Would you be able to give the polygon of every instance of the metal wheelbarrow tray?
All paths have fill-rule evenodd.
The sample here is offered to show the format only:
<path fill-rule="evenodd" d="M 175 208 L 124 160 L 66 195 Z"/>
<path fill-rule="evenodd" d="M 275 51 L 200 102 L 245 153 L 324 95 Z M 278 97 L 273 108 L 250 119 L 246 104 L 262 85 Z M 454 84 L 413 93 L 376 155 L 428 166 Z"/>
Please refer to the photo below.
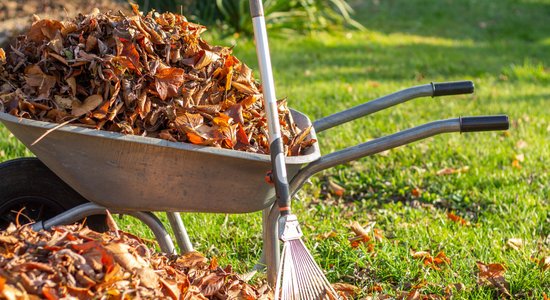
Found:
<path fill-rule="evenodd" d="M 50 132 L 41 140 L 33 145 L 35 141 L 53 127 L 51 123 L 14 117 L 5 113 L 0 113 L 0 119 L 11 132 L 20 140 L 50 169 L 87 200 L 109 208 L 128 211 L 200 212 L 227 213 L 246 213 L 262 210 L 274 202 L 274 189 L 263 180 L 267 171 L 271 169 L 270 156 L 266 155 L 169 141 L 155 138 L 128 135 L 67 125 Z M 318 159 L 320 155 L 319 147 L 316 142 L 304 155 L 286 158 L 289 176 L 293 177 L 303 165 Z M 291 111 L 298 127 L 303 129 L 311 125 L 309 119 L 299 112 Z M 311 131 L 310 138 L 316 139 L 315 133 Z"/>

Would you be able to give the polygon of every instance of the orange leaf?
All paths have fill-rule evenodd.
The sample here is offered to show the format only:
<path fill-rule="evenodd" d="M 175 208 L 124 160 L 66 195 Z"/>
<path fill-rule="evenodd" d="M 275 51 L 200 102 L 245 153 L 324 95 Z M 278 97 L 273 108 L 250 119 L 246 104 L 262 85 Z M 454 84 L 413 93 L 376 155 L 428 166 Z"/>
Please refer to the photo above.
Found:
<path fill-rule="evenodd" d="M 118 39 L 122 42 L 123 48 L 121 54 L 123 56 L 128 58 L 132 64 L 134 69 L 138 75 L 141 75 L 140 68 L 141 68 L 140 57 L 139 53 L 136 48 L 134 43 L 123 38 L 118 37 L 120 38 Z"/>
<path fill-rule="evenodd" d="M 440 170 L 436 172 L 436 175 L 440 176 L 443 175 L 449 175 L 454 174 L 465 173 L 469 170 L 469 166 L 465 166 L 458 169 L 450 168 L 445 168 Z"/>
<path fill-rule="evenodd" d="M 452 212 L 449 212 L 447 215 L 448 218 L 454 222 L 458 223 L 462 225 L 468 225 L 468 221 L 465 220 L 461 217 L 456 215 Z"/>
<path fill-rule="evenodd" d="M 187 137 L 191 143 L 195 144 L 200 145 L 204 143 L 205 139 L 198 135 L 194 133 L 190 132 L 189 132 L 185 134 L 187 135 Z"/>
<path fill-rule="evenodd" d="M 219 266 L 218 262 L 216 258 L 217 257 L 213 257 L 210 262 L 209 268 L 210 270 L 214 270 L 218 268 Z"/>
<path fill-rule="evenodd" d="M 383 290 L 382 286 L 381 286 L 377 284 L 376 284 L 372 286 L 368 289 L 368 293 L 377 292 L 379 293 L 383 291 Z"/>
<path fill-rule="evenodd" d="M 0 278 L 0 294 L 3 290 L 6 282 L 6 278 L 2 277 L 1 275 Z"/>
<path fill-rule="evenodd" d="M 179 87 L 183 84 L 185 79 L 184 76 L 185 70 L 178 68 L 165 68 L 158 71 L 155 75 L 155 83 L 154 83 L 156 91 L 161 99 L 164 100 L 167 98 L 172 97 L 177 95 Z"/>
<path fill-rule="evenodd" d="M 545 256 L 547 257 L 542 258 L 539 263 L 540 267 L 545 271 L 550 269 L 550 256 Z"/>
<path fill-rule="evenodd" d="M 505 273 L 506 270 L 504 266 L 501 264 L 496 263 L 492 264 L 486 264 L 482 262 L 478 261 L 476 263 L 479 270 L 479 277 L 482 278 L 491 278 L 501 276 Z"/>
<path fill-rule="evenodd" d="M 229 122 L 231 118 L 228 115 L 221 113 L 218 115 L 220 116 L 214 117 L 213 122 L 215 124 L 222 127 L 227 127 L 229 126 Z"/>
<path fill-rule="evenodd" d="M 32 24 L 27 34 L 28 38 L 37 43 L 41 42 L 45 39 L 51 39 L 55 38 L 57 31 L 61 31 L 64 27 L 60 21 L 47 19 L 43 19 L 37 21 Z"/>
<path fill-rule="evenodd" d="M 329 178 L 328 182 L 328 186 L 330 193 L 336 196 L 341 197 L 343 196 L 346 190 L 341 186 L 335 183 L 331 180 Z"/>
<path fill-rule="evenodd" d="M 440 251 L 437 255 L 434 260 L 434 263 L 438 265 L 441 264 L 450 264 L 450 258 L 447 257 L 443 251 Z"/>
<path fill-rule="evenodd" d="M 245 145 L 250 145 L 246 132 L 241 124 L 238 124 L 237 129 L 236 136 L 237 134 L 237 141 Z"/>
<path fill-rule="evenodd" d="M 56 290 L 46 285 L 44 285 L 42 289 L 42 293 L 45 298 L 49 300 L 55 300 L 59 299 L 59 297 Z"/>

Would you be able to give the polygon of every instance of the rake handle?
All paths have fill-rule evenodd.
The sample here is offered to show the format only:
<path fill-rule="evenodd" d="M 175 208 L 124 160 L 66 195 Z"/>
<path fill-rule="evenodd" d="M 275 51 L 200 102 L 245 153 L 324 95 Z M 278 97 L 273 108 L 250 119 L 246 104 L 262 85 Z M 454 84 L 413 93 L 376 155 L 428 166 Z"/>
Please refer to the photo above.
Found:
<path fill-rule="evenodd" d="M 260 0 L 250 0 L 250 9 L 253 23 L 254 35 L 262 85 L 262 89 L 266 113 L 269 136 L 271 161 L 273 173 L 272 179 L 274 183 L 280 214 L 283 216 L 290 214 L 290 192 L 286 169 L 284 150 L 278 114 L 278 110 L 270 55 L 262 3 Z"/>

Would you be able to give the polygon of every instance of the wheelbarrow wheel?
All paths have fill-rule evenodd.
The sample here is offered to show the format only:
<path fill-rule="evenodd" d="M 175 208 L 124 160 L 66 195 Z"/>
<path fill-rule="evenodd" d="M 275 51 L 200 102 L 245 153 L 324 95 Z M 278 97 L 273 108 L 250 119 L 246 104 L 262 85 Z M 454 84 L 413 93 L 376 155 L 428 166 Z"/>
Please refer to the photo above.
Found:
<path fill-rule="evenodd" d="M 34 221 L 46 220 L 76 206 L 89 202 L 64 182 L 50 170 L 39 159 L 30 158 L 20 158 L 7 161 L 0 163 L 0 230 L 4 229 L 11 223 L 15 223 L 17 218 L 20 224 L 28 223 Z M 102 232 L 107 230 L 104 215 L 95 215 L 87 218 L 86 223 L 91 229 Z"/>

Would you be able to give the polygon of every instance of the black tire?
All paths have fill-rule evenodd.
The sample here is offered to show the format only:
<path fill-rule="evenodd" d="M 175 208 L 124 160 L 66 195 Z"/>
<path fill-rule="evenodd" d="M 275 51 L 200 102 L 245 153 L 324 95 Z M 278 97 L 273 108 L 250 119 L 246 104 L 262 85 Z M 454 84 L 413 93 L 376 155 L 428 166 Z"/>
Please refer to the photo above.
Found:
<path fill-rule="evenodd" d="M 17 212 L 24 208 L 23 214 L 35 221 L 46 220 L 73 207 L 89 202 L 64 182 L 41 162 L 36 158 L 19 158 L 0 163 L 0 230 L 4 229 L 11 223 L 15 223 Z M 105 215 L 95 215 L 87 218 L 86 223 L 89 227 L 97 231 L 106 231 Z M 18 221 L 22 224 L 30 222 L 26 217 L 20 217 Z"/>

